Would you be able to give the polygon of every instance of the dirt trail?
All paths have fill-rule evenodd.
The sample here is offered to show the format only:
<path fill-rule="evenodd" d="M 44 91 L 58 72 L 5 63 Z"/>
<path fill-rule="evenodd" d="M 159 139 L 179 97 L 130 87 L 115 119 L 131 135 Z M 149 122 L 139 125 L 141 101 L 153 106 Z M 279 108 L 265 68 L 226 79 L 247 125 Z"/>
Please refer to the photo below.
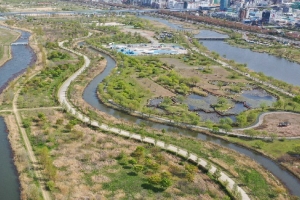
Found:
<path fill-rule="evenodd" d="M 31 162 L 35 170 L 34 171 L 36 175 L 36 176 L 39 180 L 41 186 L 41 190 L 44 200 L 51 200 L 50 196 L 46 188 L 45 187 L 46 184 L 44 180 L 40 170 L 37 169 L 43 168 L 38 164 L 38 162 L 34 153 L 32 147 L 28 138 L 25 130 L 22 126 L 22 122 L 21 117 L 19 111 L 17 107 L 17 100 L 21 89 L 19 89 L 16 93 L 13 100 L 13 111 L 15 115 L 17 123 L 18 126 L 20 131 L 26 148 Z"/>

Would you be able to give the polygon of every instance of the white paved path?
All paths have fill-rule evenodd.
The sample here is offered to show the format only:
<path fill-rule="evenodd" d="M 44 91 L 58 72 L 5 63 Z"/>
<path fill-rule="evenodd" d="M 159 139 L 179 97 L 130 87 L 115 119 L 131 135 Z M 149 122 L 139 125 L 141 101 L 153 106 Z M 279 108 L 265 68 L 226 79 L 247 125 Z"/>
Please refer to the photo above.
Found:
<path fill-rule="evenodd" d="M 62 46 L 65 41 L 59 42 L 59 46 L 64 49 L 80 56 L 84 56 L 84 66 L 77 71 L 65 81 L 59 89 L 58 93 L 58 97 L 60 104 L 66 108 L 68 112 L 69 112 L 82 121 L 88 123 L 101 129 L 105 131 L 109 131 L 119 135 L 131 138 L 155 145 L 172 152 L 177 153 L 191 160 L 199 165 L 204 168 L 207 166 L 207 161 L 194 155 L 195 154 L 190 154 L 187 150 L 177 147 L 173 145 L 167 145 L 162 141 L 158 141 L 152 138 L 148 137 L 143 137 L 137 134 L 131 133 L 127 131 L 111 127 L 107 125 L 103 124 L 99 124 L 97 121 L 91 120 L 86 116 L 79 112 L 68 100 L 67 95 L 67 91 L 72 81 L 74 81 L 77 77 L 79 75 L 90 65 L 90 61 L 88 57 L 80 53 Z M 221 175 L 218 180 L 222 182 L 228 182 L 227 188 L 230 190 L 233 190 L 235 184 L 234 180 L 227 175 L 223 172 L 221 172 Z M 237 190 L 241 195 L 242 200 L 250 200 L 250 199 L 246 192 L 241 188 L 237 185 Z M 209 172 L 214 173 L 217 169 L 213 164 Z"/>

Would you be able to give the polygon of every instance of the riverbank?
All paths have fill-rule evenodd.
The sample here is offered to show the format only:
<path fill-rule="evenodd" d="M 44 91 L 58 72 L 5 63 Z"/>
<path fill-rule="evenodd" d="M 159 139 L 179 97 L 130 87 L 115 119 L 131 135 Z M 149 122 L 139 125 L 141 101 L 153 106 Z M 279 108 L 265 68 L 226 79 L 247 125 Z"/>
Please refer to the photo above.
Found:
<path fill-rule="evenodd" d="M 0 27 L 0 29 L 2 29 L 0 36 L 0 42 L 2 45 L 2 47 L 0 47 L 0 67 L 6 63 L 6 62 L 12 58 L 11 51 L 11 46 L 10 44 L 17 40 L 20 36 L 21 35 L 20 33 L 13 30 L 11 30 L 5 29 Z M 4 25 L 4 24 L 0 22 L 0 25 Z M 11 34 L 11 36 L 7 36 L 7 34 Z"/>
<path fill-rule="evenodd" d="M 33 56 L 30 63 L 26 69 L 19 72 L 13 75 L 13 77 L 10 77 L 8 81 L 4 86 L 0 87 L 0 92 L 1 90 L 0 97 L 0 106 L 4 106 L 2 105 L 4 104 L 9 107 L 13 106 L 12 105 L 12 101 L 13 99 L 11 98 L 6 101 L 6 99 L 4 100 L 3 94 L 9 89 L 13 90 L 13 88 L 17 82 L 23 75 L 27 70 L 28 76 L 38 72 L 43 66 L 41 49 L 39 48 L 37 43 L 35 39 L 35 34 L 31 30 L 19 27 L 13 26 L 9 26 L 1 22 L 0 24 L 4 26 L 6 26 L 12 29 L 17 29 L 25 31 L 30 33 L 30 36 L 28 40 L 28 44 L 29 48 L 33 51 Z M 27 69 L 31 66 L 30 70 Z"/>
<path fill-rule="evenodd" d="M 175 135 L 171 133 L 168 133 L 172 135 L 172 137 L 176 137 L 177 138 L 178 136 L 178 140 L 181 140 L 182 142 L 185 141 L 184 137 L 181 136 L 176 134 Z M 126 125 L 122 123 L 123 119 L 119 124 L 121 126 L 125 126 L 123 125 L 127 126 Z M 149 133 L 154 131 L 149 130 L 152 128 L 147 128 L 147 131 L 149 131 Z M 169 144 L 173 144 L 173 143 L 172 141 L 168 141 L 171 143 Z M 245 158 L 241 160 L 244 160 L 248 157 L 243 157 Z M 189 139 L 194 140 L 194 138 L 191 138 Z M 82 81 L 82 77 L 78 77 L 81 79 Z M 234 153 L 228 153 L 231 155 Z M 77 95 L 81 96 L 80 94 Z M 75 99 L 74 97 L 76 96 L 74 96 L 73 99 Z M 159 136 L 159 133 L 155 133 L 158 134 Z M 99 118 L 96 119 L 99 120 Z M 193 150 L 190 151 L 193 152 Z M 219 164 L 221 163 L 219 162 L 218 162 Z M 222 165 L 225 163 L 221 164 Z M 89 114 L 88 112 L 87 114 Z M 100 120 L 101 122 L 101 119 Z"/>
<path fill-rule="evenodd" d="M 141 135 L 138 135 L 134 133 L 128 133 L 128 132 L 121 129 L 112 128 L 111 130 L 110 126 L 100 123 L 102 125 L 99 125 L 98 119 L 97 117 L 97 121 L 93 121 L 93 119 L 85 116 L 81 113 L 76 111 L 77 108 L 72 107 L 68 102 L 64 94 L 68 88 L 68 87 L 72 80 L 74 80 L 79 75 L 80 75 L 83 70 L 89 66 L 90 62 L 90 61 L 85 55 L 85 63 L 81 69 L 74 74 L 66 81 L 64 83 L 61 87 L 58 94 L 61 103 L 65 103 L 65 106 L 67 110 L 76 116 L 81 120 L 85 122 L 89 121 L 91 125 L 98 127 L 103 130 L 104 130 L 116 133 L 119 135 L 124 136 L 128 135 L 130 138 L 134 138 L 141 141 L 148 143 L 153 144 L 152 140 L 155 140 L 152 138 L 145 138 L 143 139 Z M 186 152 L 182 155 L 186 155 L 188 159 L 190 159 L 195 162 L 203 167 L 207 165 L 206 161 L 199 161 L 204 163 L 205 164 L 201 164 L 197 161 L 202 159 L 196 156 L 194 158 L 190 158 L 190 154 L 185 151 L 187 150 L 182 149 L 178 149 L 178 151 Z M 224 178 L 217 178 L 221 183 L 226 180 L 227 180 L 228 184 L 225 188 L 229 187 L 229 190 L 232 190 L 234 182 L 228 176 L 223 174 L 222 177 Z M 170 151 L 173 152 L 176 147 L 170 145 L 170 149 L 168 144 L 166 148 L 165 142 L 157 141 L 157 143 L 154 142 L 155 147 L 156 146 L 161 146 Z M 248 195 L 241 189 L 239 188 L 237 189 L 241 192 L 240 194 L 243 199 L 249 199 Z M 216 172 L 216 168 L 212 167 L 212 172 Z M 132 137 L 129 135 L 132 134 Z M 82 55 L 80 54 L 78 53 L 78 55 Z M 62 46 L 61 43 L 60 46 Z M 207 170 L 210 171 L 210 169 Z"/>
<path fill-rule="evenodd" d="M 33 184 L 35 176 L 34 174 L 28 173 L 30 168 L 36 170 L 35 168 L 29 160 L 28 154 L 29 154 L 27 150 L 23 144 L 23 138 L 21 138 L 15 117 L 13 114 L 8 114 L 4 113 L 3 115 L 8 131 L 8 138 L 12 149 L 13 155 L 13 160 L 18 174 L 20 187 L 20 199 L 27 199 L 33 197 L 39 200 L 39 190 L 37 186 Z M 41 52 L 36 43 L 35 38 L 35 34 L 30 30 L 13 26 L 15 27 L 9 27 L 13 29 L 18 29 L 23 31 L 30 32 L 31 34 L 28 40 L 30 51 L 33 50 L 34 54 L 30 64 L 28 66 L 34 65 L 35 67 L 28 70 L 28 68 L 11 77 L 9 84 L 6 84 L 6 87 L 0 95 L 0 105 L 4 106 L 12 110 L 12 106 L 13 96 L 10 95 L 10 93 L 15 93 L 18 87 L 20 87 L 26 80 L 31 78 L 43 67 L 41 63 Z M 26 79 L 21 78 L 24 77 L 24 73 L 26 70 Z M 11 96 L 8 100 L 7 96 Z"/>

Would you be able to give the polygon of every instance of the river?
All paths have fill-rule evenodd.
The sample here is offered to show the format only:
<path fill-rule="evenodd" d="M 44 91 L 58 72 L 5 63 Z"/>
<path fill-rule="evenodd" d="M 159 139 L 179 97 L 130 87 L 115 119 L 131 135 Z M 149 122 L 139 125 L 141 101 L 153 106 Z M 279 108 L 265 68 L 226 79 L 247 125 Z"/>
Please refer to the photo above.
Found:
<path fill-rule="evenodd" d="M 227 43 L 223 41 L 214 41 L 204 40 L 199 42 L 210 50 L 217 52 L 220 56 L 224 56 L 228 59 L 236 61 L 238 63 L 246 63 L 248 68 L 256 72 L 263 72 L 265 75 L 273 77 L 276 79 L 281 80 L 290 84 L 296 85 L 300 86 L 300 64 L 289 61 L 283 58 L 281 58 L 265 53 L 261 53 L 252 51 L 248 49 L 241 48 L 232 46 Z M 150 20 L 154 20 L 162 23 L 176 30 L 182 30 L 183 28 L 179 25 L 174 24 L 165 19 L 157 18 L 149 16 L 139 16 L 139 17 Z M 208 30 L 201 30 L 198 36 L 225 36 L 216 32 Z"/>
<path fill-rule="evenodd" d="M 120 111 L 111 108 L 106 106 L 99 101 L 96 94 L 97 88 L 99 84 L 106 76 L 110 74 L 111 70 L 115 67 L 116 63 L 111 57 L 105 54 L 101 53 L 102 57 L 103 55 L 107 61 L 107 65 L 104 71 L 93 79 L 90 83 L 86 88 L 83 95 L 84 100 L 92 106 L 102 111 L 119 119 L 126 120 L 136 124 L 145 123 L 146 125 L 156 129 L 164 129 L 168 131 L 190 136 L 203 140 L 212 142 L 220 145 L 234 150 L 251 158 L 261 165 L 263 166 L 285 184 L 292 194 L 300 197 L 300 180 L 298 179 L 286 170 L 280 167 L 280 165 L 270 159 L 263 156 L 257 153 L 240 146 L 218 138 L 207 135 L 202 133 L 176 127 L 171 126 L 149 121 L 132 116 Z"/>
<path fill-rule="evenodd" d="M 0 199 L 11 200 L 15 200 L 20 199 L 20 187 L 17 172 L 13 162 L 13 157 L 11 148 L 7 137 L 8 135 L 7 129 L 3 118 L 0 117 L 0 170 Z M 12 59 L 6 62 L 0 69 L 0 94 L 9 82 L 18 75 L 25 71 L 28 66 L 35 61 L 35 55 L 30 47 L 26 45 L 15 45 L 11 47 Z M 30 33 L 22 31 L 20 38 L 15 42 L 27 42 L 30 35 Z"/>

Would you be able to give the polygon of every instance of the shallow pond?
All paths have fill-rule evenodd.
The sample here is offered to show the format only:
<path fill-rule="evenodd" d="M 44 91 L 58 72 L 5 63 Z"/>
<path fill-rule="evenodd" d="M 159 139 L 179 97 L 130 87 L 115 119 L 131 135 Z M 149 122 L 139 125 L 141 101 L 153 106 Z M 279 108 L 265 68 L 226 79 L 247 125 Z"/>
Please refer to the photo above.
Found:
<path fill-rule="evenodd" d="M 249 90 L 243 91 L 238 100 L 244 101 L 252 108 L 259 108 L 261 104 L 262 103 L 266 103 L 267 106 L 271 106 L 273 103 L 277 101 L 276 97 L 273 96 L 269 94 L 264 90 L 258 89 L 252 89 L 254 90 Z"/>
<path fill-rule="evenodd" d="M 242 102 L 236 102 L 230 99 L 227 99 L 228 103 L 234 106 L 225 112 L 221 115 L 214 111 L 214 109 L 210 106 L 217 103 L 219 97 L 211 94 L 209 94 L 206 96 L 202 96 L 195 94 L 191 94 L 185 97 L 183 103 L 187 104 L 189 110 L 199 110 L 195 112 L 197 112 L 201 118 L 202 121 L 210 120 L 214 122 L 218 123 L 221 118 L 228 117 L 235 121 L 236 119 L 235 115 L 237 115 L 242 112 L 248 109 L 243 102 L 251 108 L 259 108 L 262 103 L 264 103 L 268 106 L 271 106 L 277 99 L 273 96 L 269 94 L 265 91 L 260 89 L 254 89 L 252 90 L 246 90 L 241 93 L 237 98 L 237 100 L 242 101 Z M 163 100 L 163 98 L 156 98 L 158 99 L 153 99 L 149 101 L 149 106 L 153 106 L 157 107 Z"/>
<path fill-rule="evenodd" d="M 147 105 L 151 106 L 155 106 L 155 107 L 159 105 L 163 100 L 163 98 L 155 98 L 157 99 L 153 99 L 149 100 L 149 104 Z"/>

